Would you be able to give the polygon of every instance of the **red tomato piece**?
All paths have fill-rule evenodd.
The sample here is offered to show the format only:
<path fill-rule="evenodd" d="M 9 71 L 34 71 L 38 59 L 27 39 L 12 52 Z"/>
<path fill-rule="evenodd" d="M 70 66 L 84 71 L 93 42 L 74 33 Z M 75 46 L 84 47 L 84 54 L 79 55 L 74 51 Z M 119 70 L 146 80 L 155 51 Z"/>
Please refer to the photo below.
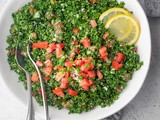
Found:
<path fill-rule="evenodd" d="M 97 74 L 99 80 L 100 78 L 100 81 L 103 77 L 103 75 L 98 69 Z"/>
<path fill-rule="evenodd" d="M 94 81 L 90 80 L 89 81 L 90 86 L 94 83 L 92 82 Z"/>
<path fill-rule="evenodd" d="M 46 49 L 47 53 L 52 53 L 52 49 L 49 47 Z"/>
<path fill-rule="evenodd" d="M 71 65 L 73 65 L 72 61 L 68 60 L 66 60 L 65 65 L 67 67 L 72 68 L 73 66 Z"/>
<path fill-rule="evenodd" d="M 73 31 L 73 33 L 77 35 L 80 29 L 78 28 L 74 28 Z"/>
<path fill-rule="evenodd" d="M 88 75 L 90 78 L 94 78 L 96 76 L 95 71 L 88 71 Z"/>
<path fill-rule="evenodd" d="M 80 72 L 80 75 L 85 78 L 89 77 L 87 76 L 89 75 L 84 72 Z"/>
<path fill-rule="evenodd" d="M 69 81 L 68 83 L 68 78 L 62 78 L 62 79 L 61 83 L 60 88 L 65 89 L 67 89 L 68 85 Z"/>
<path fill-rule="evenodd" d="M 51 75 L 52 73 L 52 68 L 53 70 L 52 66 L 49 66 L 45 68 L 44 67 L 43 72 L 47 75 Z"/>
<path fill-rule="evenodd" d="M 60 97 L 64 98 L 65 95 L 64 94 L 61 88 L 54 88 L 56 89 L 52 90 L 53 93 Z"/>
<path fill-rule="evenodd" d="M 80 85 L 78 85 L 84 89 L 84 90 L 88 90 L 88 89 L 90 85 L 89 81 L 87 79 L 83 79 L 80 83 Z"/>
<path fill-rule="evenodd" d="M 47 59 L 44 63 L 47 67 L 50 66 L 52 66 L 52 61 L 49 59 Z"/>
<path fill-rule="evenodd" d="M 119 63 L 123 61 L 125 56 L 125 54 L 118 52 L 117 52 L 115 57 L 115 61 L 119 62 Z"/>
<path fill-rule="evenodd" d="M 61 43 L 57 44 L 56 45 L 57 48 L 62 48 L 62 50 L 65 46 L 65 44 Z"/>
<path fill-rule="evenodd" d="M 123 66 L 123 64 L 118 63 L 120 62 L 114 61 L 112 63 L 112 67 L 116 70 L 118 70 L 122 68 Z"/>
<path fill-rule="evenodd" d="M 107 32 L 103 35 L 103 39 L 106 39 L 109 35 L 109 33 Z"/>
<path fill-rule="evenodd" d="M 40 67 L 44 66 L 44 65 L 41 61 L 37 60 L 36 63 L 37 66 Z"/>
<path fill-rule="evenodd" d="M 103 59 L 107 57 L 108 53 L 107 52 L 107 48 L 104 46 L 103 46 L 99 48 L 100 58 L 104 58 Z"/>
<path fill-rule="evenodd" d="M 84 63 L 80 68 L 81 71 L 85 72 L 89 71 L 95 67 L 93 65 L 88 63 Z"/>
<path fill-rule="evenodd" d="M 70 74 L 70 72 L 65 72 L 65 78 L 69 78 Z"/>
<path fill-rule="evenodd" d="M 56 66 L 55 65 L 54 70 L 57 70 L 60 71 L 65 69 L 61 66 Z"/>
<path fill-rule="evenodd" d="M 90 3 L 94 4 L 98 2 L 98 0 L 89 0 Z"/>
<path fill-rule="evenodd" d="M 52 53 L 56 48 L 56 44 L 54 43 L 49 44 L 49 47 L 46 49 L 47 53 Z"/>
<path fill-rule="evenodd" d="M 56 58 L 58 58 L 62 57 L 62 51 L 63 53 L 62 48 L 56 48 Z"/>
<path fill-rule="evenodd" d="M 93 28 L 96 28 L 97 26 L 97 24 L 95 20 L 91 20 L 90 23 Z"/>
<path fill-rule="evenodd" d="M 48 46 L 48 42 L 39 42 L 35 43 L 32 43 L 32 47 L 33 49 L 36 48 L 46 49 Z"/>
<path fill-rule="evenodd" d="M 68 94 L 72 96 L 77 96 L 78 94 L 78 92 L 74 90 L 70 89 L 68 89 Z"/>
<path fill-rule="evenodd" d="M 74 63 L 76 66 L 83 66 L 81 65 L 85 62 L 82 60 L 75 60 Z"/>
<path fill-rule="evenodd" d="M 83 43 L 84 48 L 87 48 L 91 46 L 91 44 L 88 37 L 84 38 L 86 39 L 81 40 L 82 45 Z"/>
<path fill-rule="evenodd" d="M 38 82 L 39 78 L 38 73 L 33 73 L 31 77 L 31 81 L 34 82 Z"/>

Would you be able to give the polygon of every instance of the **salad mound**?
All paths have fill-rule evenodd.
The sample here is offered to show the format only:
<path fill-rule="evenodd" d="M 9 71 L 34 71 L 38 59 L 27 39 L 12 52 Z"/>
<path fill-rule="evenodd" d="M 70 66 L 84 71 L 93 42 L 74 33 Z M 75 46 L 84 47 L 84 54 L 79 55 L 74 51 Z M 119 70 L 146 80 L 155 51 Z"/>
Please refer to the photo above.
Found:
<path fill-rule="evenodd" d="M 8 54 L 8 61 L 12 70 L 13 70 L 19 74 L 19 81 L 23 82 L 25 89 L 27 89 L 27 83 L 25 73 L 17 66 L 15 59 L 15 48 L 18 44 L 22 55 L 24 55 L 26 63 L 25 68 L 31 74 L 32 88 L 32 94 L 40 105 L 43 105 L 42 96 L 39 79 L 36 70 L 26 54 L 26 47 L 29 42 L 29 38 L 31 42 L 31 56 L 36 63 L 40 70 L 43 78 L 46 92 L 48 105 L 57 107 L 58 109 L 67 108 L 70 113 L 78 113 L 90 111 L 97 106 L 105 107 L 111 105 L 119 96 L 122 91 L 127 85 L 127 81 L 131 79 L 134 72 L 140 69 L 143 63 L 137 53 L 137 47 L 134 45 L 125 45 L 117 41 L 114 34 L 104 27 L 104 24 L 99 19 L 100 15 L 105 11 L 111 8 L 116 7 L 124 8 L 124 2 L 119 3 L 115 0 L 42 0 L 34 0 L 27 4 L 12 15 L 14 21 L 10 29 L 10 35 L 7 39 L 8 47 L 7 46 Z"/>

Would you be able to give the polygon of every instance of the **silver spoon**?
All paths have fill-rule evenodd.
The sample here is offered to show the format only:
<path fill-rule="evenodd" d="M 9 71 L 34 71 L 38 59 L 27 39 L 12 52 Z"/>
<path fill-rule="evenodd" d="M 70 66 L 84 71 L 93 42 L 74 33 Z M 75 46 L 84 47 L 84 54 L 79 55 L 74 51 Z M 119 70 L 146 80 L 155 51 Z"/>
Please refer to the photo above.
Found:
<path fill-rule="evenodd" d="M 18 49 L 18 45 L 16 48 L 15 54 L 16 62 L 21 69 L 25 72 L 27 81 L 27 90 L 28 94 L 27 92 L 28 96 L 27 99 L 28 97 L 27 103 L 28 101 L 27 105 L 28 103 L 27 108 L 27 115 L 26 120 L 32 120 L 32 113 L 33 109 L 32 105 L 32 101 L 31 86 L 31 82 L 29 72 L 24 69 L 25 63 L 25 56 L 20 53 L 22 52 Z"/>

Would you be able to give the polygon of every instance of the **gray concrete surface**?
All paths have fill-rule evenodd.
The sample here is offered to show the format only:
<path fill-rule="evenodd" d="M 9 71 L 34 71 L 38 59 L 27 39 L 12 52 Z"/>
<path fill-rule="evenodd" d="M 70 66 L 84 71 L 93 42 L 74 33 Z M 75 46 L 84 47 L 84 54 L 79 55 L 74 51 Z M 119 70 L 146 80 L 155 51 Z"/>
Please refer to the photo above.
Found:
<path fill-rule="evenodd" d="M 160 120 L 160 18 L 148 18 L 149 20 L 151 30 L 152 38 L 152 56 L 150 68 L 148 75 L 144 84 L 141 90 L 135 98 L 127 107 L 122 110 L 123 114 L 121 120 Z"/>

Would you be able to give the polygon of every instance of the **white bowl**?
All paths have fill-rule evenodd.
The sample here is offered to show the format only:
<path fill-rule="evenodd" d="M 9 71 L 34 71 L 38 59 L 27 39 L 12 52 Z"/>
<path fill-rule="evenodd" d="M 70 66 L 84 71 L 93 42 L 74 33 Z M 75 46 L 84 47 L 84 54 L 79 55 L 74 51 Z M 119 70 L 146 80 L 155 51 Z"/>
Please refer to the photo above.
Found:
<path fill-rule="evenodd" d="M 68 111 L 64 109 L 62 110 L 58 110 L 55 108 L 50 108 L 50 111 L 49 109 L 51 119 L 58 120 L 95 120 L 104 118 L 109 116 L 115 113 L 120 110 L 130 102 L 136 95 L 140 89 L 145 80 L 149 67 L 151 55 L 151 40 L 149 26 L 146 16 L 140 5 L 137 0 L 120 0 L 118 1 L 123 1 L 126 3 L 125 7 L 132 11 L 139 22 L 141 27 L 141 35 L 139 40 L 136 45 L 138 46 L 138 52 L 140 56 L 141 61 L 145 63 L 139 71 L 135 72 L 132 80 L 128 82 L 128 86 L 126 88 L 121 94 L 118 100 L 113 104 L 109 107 L 103 108 L 97 107 L 93 110 L 89 112 L 80 114 L 74 114 L 68 115 Z M 26 106 L 26 92 L 23 87 L 23 85 L 18 83 L 18 78 L 17 74 L 12 71 L 10 71 L 10 68 L 7 62 L 6 47 L 7 47 L 6 38 L 9 34 L 9 30 L 10 26 L 13 21 L 12 20 L 11 14 L 31 0 L 9 0 L 0 15 L 0 52 L 1 50 L 0 59 L 0 78 L 1 82 L 5 82 L 6 85 L 14 95 L 20 103 L 22 103 L 25 108 Z M 35 104 L 36 114 L 41 116 L 43 115 L 43 111 L 42 107 L 39 107 L 36 102 L 34 102 Z"/>

